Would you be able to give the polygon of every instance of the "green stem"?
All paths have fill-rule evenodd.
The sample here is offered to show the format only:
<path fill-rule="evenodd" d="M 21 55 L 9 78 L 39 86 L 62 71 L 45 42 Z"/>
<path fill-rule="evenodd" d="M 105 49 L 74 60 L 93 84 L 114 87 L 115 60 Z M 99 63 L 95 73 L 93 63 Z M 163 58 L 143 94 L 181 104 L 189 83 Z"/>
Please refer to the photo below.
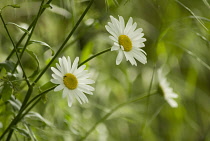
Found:
<path fill-rule="evenodd" d="M 13 119 L 13 121 L 11 123 L 11 127 L 16 124 L 18 123 L 19 119 L 19 118 L 21 115 L 23 111 L 23 108 L 27 103 L 33 91 L 33 86 L 30 85 L 27 93 L 25 97 L 20 110 L 18 114 L 15 119 Z M 42 5 L 43 7 L 44 0 L 42 0 L 42 3 L 41 3 L 39 11 L 37 15 L 34 23 L 33 26 L 31 33 L 30 33 L 28 38 L 22 51 L 20 55 L 20 60 L 27 46 L 29 41 L 30 41 L 31 37 L 33 34 L 33 32 L 36 26 L 38 19 L 40 16 L 42 9 Z M 7 141 L 9 141 L 12 135 L 13 131 L 13 129 L 11 129 L 7 138 Z M 13 73 L 16 68 L 18 64 L 18 62 L 17 62 L 15 67 L 13 71 Z M 10 129 L 9 127 L 8 130 Z M 14 121 L 14 124 L 13 122 Z"/>
<path fill-rule="evenodd" d="M 33 27 L 30 33 L 24 46 L 20 54 L 20 60 L 22 58 L 23 54 L 24 53 L 31 38 L 33 34 L 35 28 L 38 20 L 41 14 L 42 9 L 44 1 L 45 0 L 42 0 L 42 2 L 40 6 L 40 8 L 37 15 L 35 19 L 35 21 L 33 25 Z M 17 62 L 13 71 L 13 73 L 18 65 L 18 62 Z"/>
<path fill-rule="evenodd" d="M 156 66 L 155 64 L 153 71 L 152 76 L 149 87 L 148 92 L 148 97 L 146 101 L 146 111 L 145 115 L 146 119 L 144 123 L 143 121 L 142 129 L 140 134 L 141 136 L 146 126 L 148 121 L 147 118 L 149 110 L 149 103 L 150 97 L 149 97 L 152 87 L 154 77 L 156 68 Z"/>
<path fill-rule="evenodd" d="M 23 105 L 18 114 L 13 120 L 3 133 L 0 137 L 0 140 L 3 139 L 3 138 L 7 132 L 11 129 L 11 127 L 17 124 L 24 116 L 21 116 L 24 110 L 32 103 L 37 99 L 39 98 L 44 94 L 54 89 L 56 87 L 52 87 L 52 88 L 46 90 L 36 96 L 32 99 L 24 106 Z"/>
<path fill-rule="evenodd" d="M 97 56 L 98 56 L 111 50 L 111 48 L 109 48 L 96 54 L 87 59 L 78 65 L 78 67 L 82 66 L 84 64 Z"/>
<path fill-rule="evenodd" d="M 17 49 L 14 43 L 10 34 L 8 30 L 5 22 L 0 12 L 0 17 L 3 23 L 5 29 L 10 39 L 10 41 L 11 41 L 15 51 L 17 58 L 23 73 L 23 75 L 28 86 L 30 86 L 30 84 L 28 80 L 25 72 L 23 68 L 23 66 L 20 60 L 20 58 L 18 54 Z"/>
<path fill-rule="evenodd" d="M 26 104 L 24 108 L 23 106 L 23 110 L 24 110 L 34 101 L 38 98 L 42 96 L 44 94 L 54 89 L 56 86 L 55 86 L 51 88 L 50 88 L 43 92 L 37 95 Z"/>
<path fill-rule="evenodd" d="M 29 34 L 25 33 L 24 33 L 17 43 L 16 46 L 17 49 L 18 47 L 21 43 L 25 37 L 25 36 Z M 27 31 L 30 31 L 31 29 L 34 25 L 36 21 L 36 18 L 35 18 L 28 28 Z M 13 49 L 6 59 L 7 60 L 9 60 L 15 52 L 15 50 Z M 43 8 L 40 15 L 44 12 L 46 8 Z M 52 0 L 50 0 L 45 4 L 50 4 Z"/>
<path fill-rule="evenodd" d="M 10 131 L 7 137 L 6 141 L 9 141 L 12 135 L 13 131 L 14 130 L 10 128 L 17 124 L 20 119 L 21 115 L 24 110 L 23 107 L 26 107 L 23 105 L 25 105 L 27 101 L 26 102 L 26 98 L 28 100 L 33 90 L 33 87 L 30 86 L 26 94 L 26 96 L 20 109 L 20 110 L 17 115 L 12 121 L 7 128 L 3 133 L 0 138 L 0 140 L 3 138 L 6 133 L 10 130 Z"/>
<path fill-rule="evenodd" d="M 82 141 L 86 139 L 92 131 L 94 131 L 98 124 L 103 122 L 111 115 L 120 108 L 126 105 L 136 102 L 145 98 L 153 95 L 156 94 L 156 91 L 152 92 L 149 96 L 148 94 L 137 98 L 129 101 L 127 101 L 118 105 L 114 108 L 108 113 L 97 122 L 93 125 L 91 129 L 85 134 L 86 135 L 79 140 Z"/>
<path fill-rule="evenodd" d="M 81 22 L 86 14 L 90 8 L 94 1 L 95 0 L 91 0 L 89 3 L 89 4 L 79 19 L 76 24 L 73 28 L 70 33 L 67 37 L 63 43 L 60 47 L 56 54 L 54 56 L 48 64 L 38 76 L 35 80 L 32 85 L 35 85 L 46 71 L 53 62 L 57 57 L 62 50 L 65 46 L 68 41 L 71 37 Z"/>

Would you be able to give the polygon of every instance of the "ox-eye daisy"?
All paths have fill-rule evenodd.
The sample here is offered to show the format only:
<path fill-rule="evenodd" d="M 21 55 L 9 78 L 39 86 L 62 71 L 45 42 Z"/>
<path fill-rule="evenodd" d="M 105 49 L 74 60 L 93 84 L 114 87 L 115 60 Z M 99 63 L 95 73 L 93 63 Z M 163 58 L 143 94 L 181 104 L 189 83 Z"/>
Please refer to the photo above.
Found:
<path fill-rule="evenodd" d="M 141 48 L 145 46 L 144 42 L 147 40 L 144 37 L 143 39 L 144 33 L 142 33 L 143 29 L 141 28 L 136 29 L 137 25 L 137 22 L 133 23 L 133 19 L 134 18 L 130 17 L 126 25 L 122 16 L 119 16 L 119 20 L 118 20 L 112 16 L 110 16 L 111 20 L 112 21 L 107 23 L 109 24 L 105 26 L 106 30 L 111 34 L 110 39 L 114 41 L 114 43 L 111 49 L 111 51 L 118 50 L 119 52 L 116 60 L 116 64 L 119 65 L 122 61 L 124 54 L 127 61 L 130 61 L 131 64 L 137 66 L 135 59 L 144 64 L 147 63 L 146 54 Z"/>
<path fill-rule="evenodd" d="M 178 105 L 176 101 L 175 102 L 174 98 L 178 98 L 178 95 L 172 91 L 174 90 L 168 85 L 170 85 L 166 78 L 163 74 L 162 69 L 158 69 L 158 73 L 159 87 L 161 91 L 161 94 L 162 92 L 164 98 L 168 103 L 171 107 L 176 108 L 174 107 L 178 107 Z"/>
<path fill-rule="evenodd" d="M 68 98 L 68 106 L 71 107 L 73 98 L 75 97 L 79 102 L 80 104 L 89 102 L 85 94 L 84 93 L 93 95 L 92 91 L 94 91 L 94 89 L 93 87 L 88 85 L 89 84 L 93 84 L 94 82 L 93 80 L 89 79 L 90 75 L 87 71 L 88 70 L 84 70 L 86 66 L 84 65 L 83 65 L 78 68 L 78 65 L 79 57 L 76 57 L 76 58 L 71 66 L 71 62 L 70 57 L 61 57 L 63 58 L 59 58 L 59 65 L 57 62 L 56 65 L 57 68 L 51 67 L 51 70 L 55 73 L 53 74 L 52 75 L 53 79 L 51 79 L 51 82 L 59 85 L 54 89 L 54 91 L 58 91 L 63 90 L 63 95 L 62 93 L 63 98 L 66 97 Z"/>

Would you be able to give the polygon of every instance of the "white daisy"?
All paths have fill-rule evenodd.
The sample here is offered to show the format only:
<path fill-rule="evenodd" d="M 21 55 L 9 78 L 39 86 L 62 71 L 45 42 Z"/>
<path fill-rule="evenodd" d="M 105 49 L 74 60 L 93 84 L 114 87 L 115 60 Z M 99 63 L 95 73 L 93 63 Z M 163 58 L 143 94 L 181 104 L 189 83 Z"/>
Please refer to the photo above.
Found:
<path fill-rule="evenodd" d="M 178 95 L 175 93 L 174 93 L 172 88 L 171 88 L 169 83 L 168 83 L 166 78 L 163 74 L 162 69 L 158 69 L 157 74 L 158 72 L 158 75 L 159 85 L 165 100 L 167 101 L 170 106 L 174 108 L 177 107 L 178 107 L 178 105 L 176 101 L 175 102 L 174 98 L 178 98 Z"/>
<path fill-rule="evenodd" d="M 131 64 L 137 66 L 135 59 L 144 64 L 147 63 L 146 54 L 141 48 L 145 46 L 144 42 L 147 40 L 145 38 L 141 38 L 144 36 L 144 33 L 142 33 L 143 29 L 141 28 L 136 29 L 137 25 L 137 22 L 133 23 L 133 19 L 134 18 L 130 17 L 126 25 L 122 16 L 119 16 L 119 20 L 118 20 L 112 16 L 110 16 L 111 20 L 112 21 L 107 23 L 109 24 L 105 26 L 106 30 L 113 36 L 109 36 L 110 39 L 114 41 L 114 45 L 112 46 L 111 51 L 118 50 L 119 52 L 116 60 L 116 64 L 119 65 L 122 61 L 124 54 L 127 61 L 130 61 Z"/>
<path fill-rule="evenodd" d="M 53 79 L 51 79 L 51 82 L 59 85 L 54 89 L 54 91 L 58 91 L 63 90 L 63 95 L 62 93 L 63 98 L 66 97 L 68 98 L 68 106 L 71 107 L 73 98 L 74 97 L 78 100 L 80 104 L 89 102 L 85 94 L 84 93 L 93 95 L 92 91 L 94 91 L 94 87 L 87 85 L 95 83 L 93 80 L 89 79 L 90 75 L 87 71 L 88 70 L 84 70 L 86 66 L 84 65 L 83 65 L 78 68 L 78 65 L 79 57 L 76 57 L 72 65 L 71 66 L 71 61 L 69 55 L 66 59 L 66 57 L 59 58 L 59 65 L 57 62 L 56 65 L 57 68 L 51 67 L 51 70 L 55 73 L 53 74 L 52 75 Z"/>

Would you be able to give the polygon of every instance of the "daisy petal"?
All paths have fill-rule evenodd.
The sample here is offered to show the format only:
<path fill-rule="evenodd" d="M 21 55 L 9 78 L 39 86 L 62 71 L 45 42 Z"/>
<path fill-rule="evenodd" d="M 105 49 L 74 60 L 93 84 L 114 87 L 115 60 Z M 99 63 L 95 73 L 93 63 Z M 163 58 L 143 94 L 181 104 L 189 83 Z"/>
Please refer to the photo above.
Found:
<path fill-rule="evenodd" d="M 118 46 L 114 45 L 113 47 L 112 45 L 111 51 L 119 50 L 121 48 Z"/>
<path fill-rule="evenodd" d="M 90 75 L 87 70 L 85 70 L 86 65 L 83 65 L 78 68 L 79 57 L 76 57 L 71 66 L 71 60 L 69 56 L 67 58 L 63 56 L 63 57 L 58 59 L 60 64 L 56 63 L 56 67 L 58 68 L 51 67 L 51 69 L 53 72 L 52 77 L 54 78 L 50 80 L 53 83 L 58 84 L 57 88 L 56 86 L 54 90 L 55 91 L 59 91 L 63 90 L 62 95 L 63 98 L 67 97 L 68 102 L 68 106 L 70 107 L 72 106 L 73 98 L 76 98 L 80 104 L 89 102 L 88 101 L 88 100 L 84 93 L 82 92 L 93 95 L 92 91 L 96 90 L 91 86 L 88 84 L 92 84 L 96 82 L 90 78 Z"/>
<path fill-rule="evenodd" d="M 70 73 L 74 73 L 74 72 L 77 68 L 79 60 L 79 57 L 76 57 L 72 65 L 72 67 Z"/>
<path fill-rule="evenodd" d="M 68 93 L 67 98 L 68 96 L 68 106 L 71 107 L 72 106 L 73 98 L 70 93 L 69 95 Z"/>
<path fill-rule="evenodd" d="M 147 62 L 146 59 L 146 53 L 144 52 L 139 49 L 145 46 L 143 42 L 147 41 L 146 40 L 144 37 L 143 39 L 144 33 L 142 33 L 143 29 L 141 28 L 136 29 L 137 25 L 137 24 L 135 21 L 133 24 L 133 19 L 131 16 L 126 24 L 122 16 L 119 16 L 119 20 L 118 20 L 112 16 L 110 16 L 111 22 L 108 22 L 108 25 L 105 26 L 106 30 L 112 35 L 108 37 L 113 41 L 114 44 L 111 49 L 111 51 L 119 50 L 119 52 L 116 59 L 116 65 L 119 65 L 121 62 L 123 58 L 124 55 L 126 59 L 126 61 L 128 61 L 133 65 L 137 66 L 137 64 L 136 60 L 144 64 Z M 134 53 L 132 52 L 135 51 Z"/>
<path fill-rule="evenodd" d="M 123 51 L 119 51 L 116 61 L 116 63 L 118 66 L 121 62 L 123 58 Z"/>
<path fill-rule="evenodd" d="M 54 90 L 55 91 L 59 91 L 63 89 L 64 87 L 62 85 L 58 85 Z"/>

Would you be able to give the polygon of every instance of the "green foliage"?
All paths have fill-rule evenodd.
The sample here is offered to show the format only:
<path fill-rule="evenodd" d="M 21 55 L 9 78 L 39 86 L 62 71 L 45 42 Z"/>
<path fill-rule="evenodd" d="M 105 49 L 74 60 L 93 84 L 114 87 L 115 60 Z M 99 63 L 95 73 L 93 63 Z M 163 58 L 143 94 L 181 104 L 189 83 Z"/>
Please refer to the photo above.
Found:
<path fill-rule="evenodd" d="M 12 90 L 11 85 L 9 82 L 5 82 L 1 91 L 0 98 L 4 101 L 5 101 L 9 100 L 13 92 L 13 88 Z"/>
<path fill-rule="evenodd" d="M 8 21 L 7 25 L 14 25 L 24 32 L 28 34 L 29 34 L 29 31 L 23 27 L 15 23 L 9 22 Z"/>
<path fill-rule="evenodd" d="M 123 141 L 131 140 L 168 141 L 196 141 L 201 140 L 210 141 L 210 117 L 210 80 L 210 60 L 209 56 L 210 44 L 210 17 L 209 13 L 210 3 L 206 0 L 145 0 L 95 0 L 86 14 L 84 11 L 90 1 L 63 0 L 59 1 L 45 0 L 18 0 L 0 1 L 0 12 L 1 16 L 0 27 L 0 136 L 5 135 L 0 140 L 7 140 L 58 141 L 73 140 L 114 141 L 118 140 Z M 70 56 L 72 61 L 79 55 L 80 63 L 84 63 L 89 67 L 85 68 L 91 72 L 91 78 L 97 82 L 93 86 L 95 90 L 93 95 L 87 95 L 89 102 L 81 105 L 75 100 L 72 108 L 68 107 L 66 99 L 62 99 L 62 92 L 54 92 L 55 85 L 51 83 L 52 75 L 51 67 L 55 67 L 58 62 L 57 57 Z M 137 67 L 133 66 L 124 59 L 120 65 L 116 65 L 117 52 L 108 50 L 113 44 L 104 26 L 110 21 L 109 15 L 116 17 L 123 16 L 126 23 L 131 16 L 138 28 L 142 28 L 147 40 L 143 49 L 147 54 L 147 64 L 138 63 Z M 158 92 L 159 84 L 157 73 L 158 68 L 163 68 L 171 90 L 179 95 L 177 108 L 172 108 Z M 77 25 L 77 23 L 83 13 L 85 17 Z M 10 130 L 4 134 L 8 126 Z"/>

